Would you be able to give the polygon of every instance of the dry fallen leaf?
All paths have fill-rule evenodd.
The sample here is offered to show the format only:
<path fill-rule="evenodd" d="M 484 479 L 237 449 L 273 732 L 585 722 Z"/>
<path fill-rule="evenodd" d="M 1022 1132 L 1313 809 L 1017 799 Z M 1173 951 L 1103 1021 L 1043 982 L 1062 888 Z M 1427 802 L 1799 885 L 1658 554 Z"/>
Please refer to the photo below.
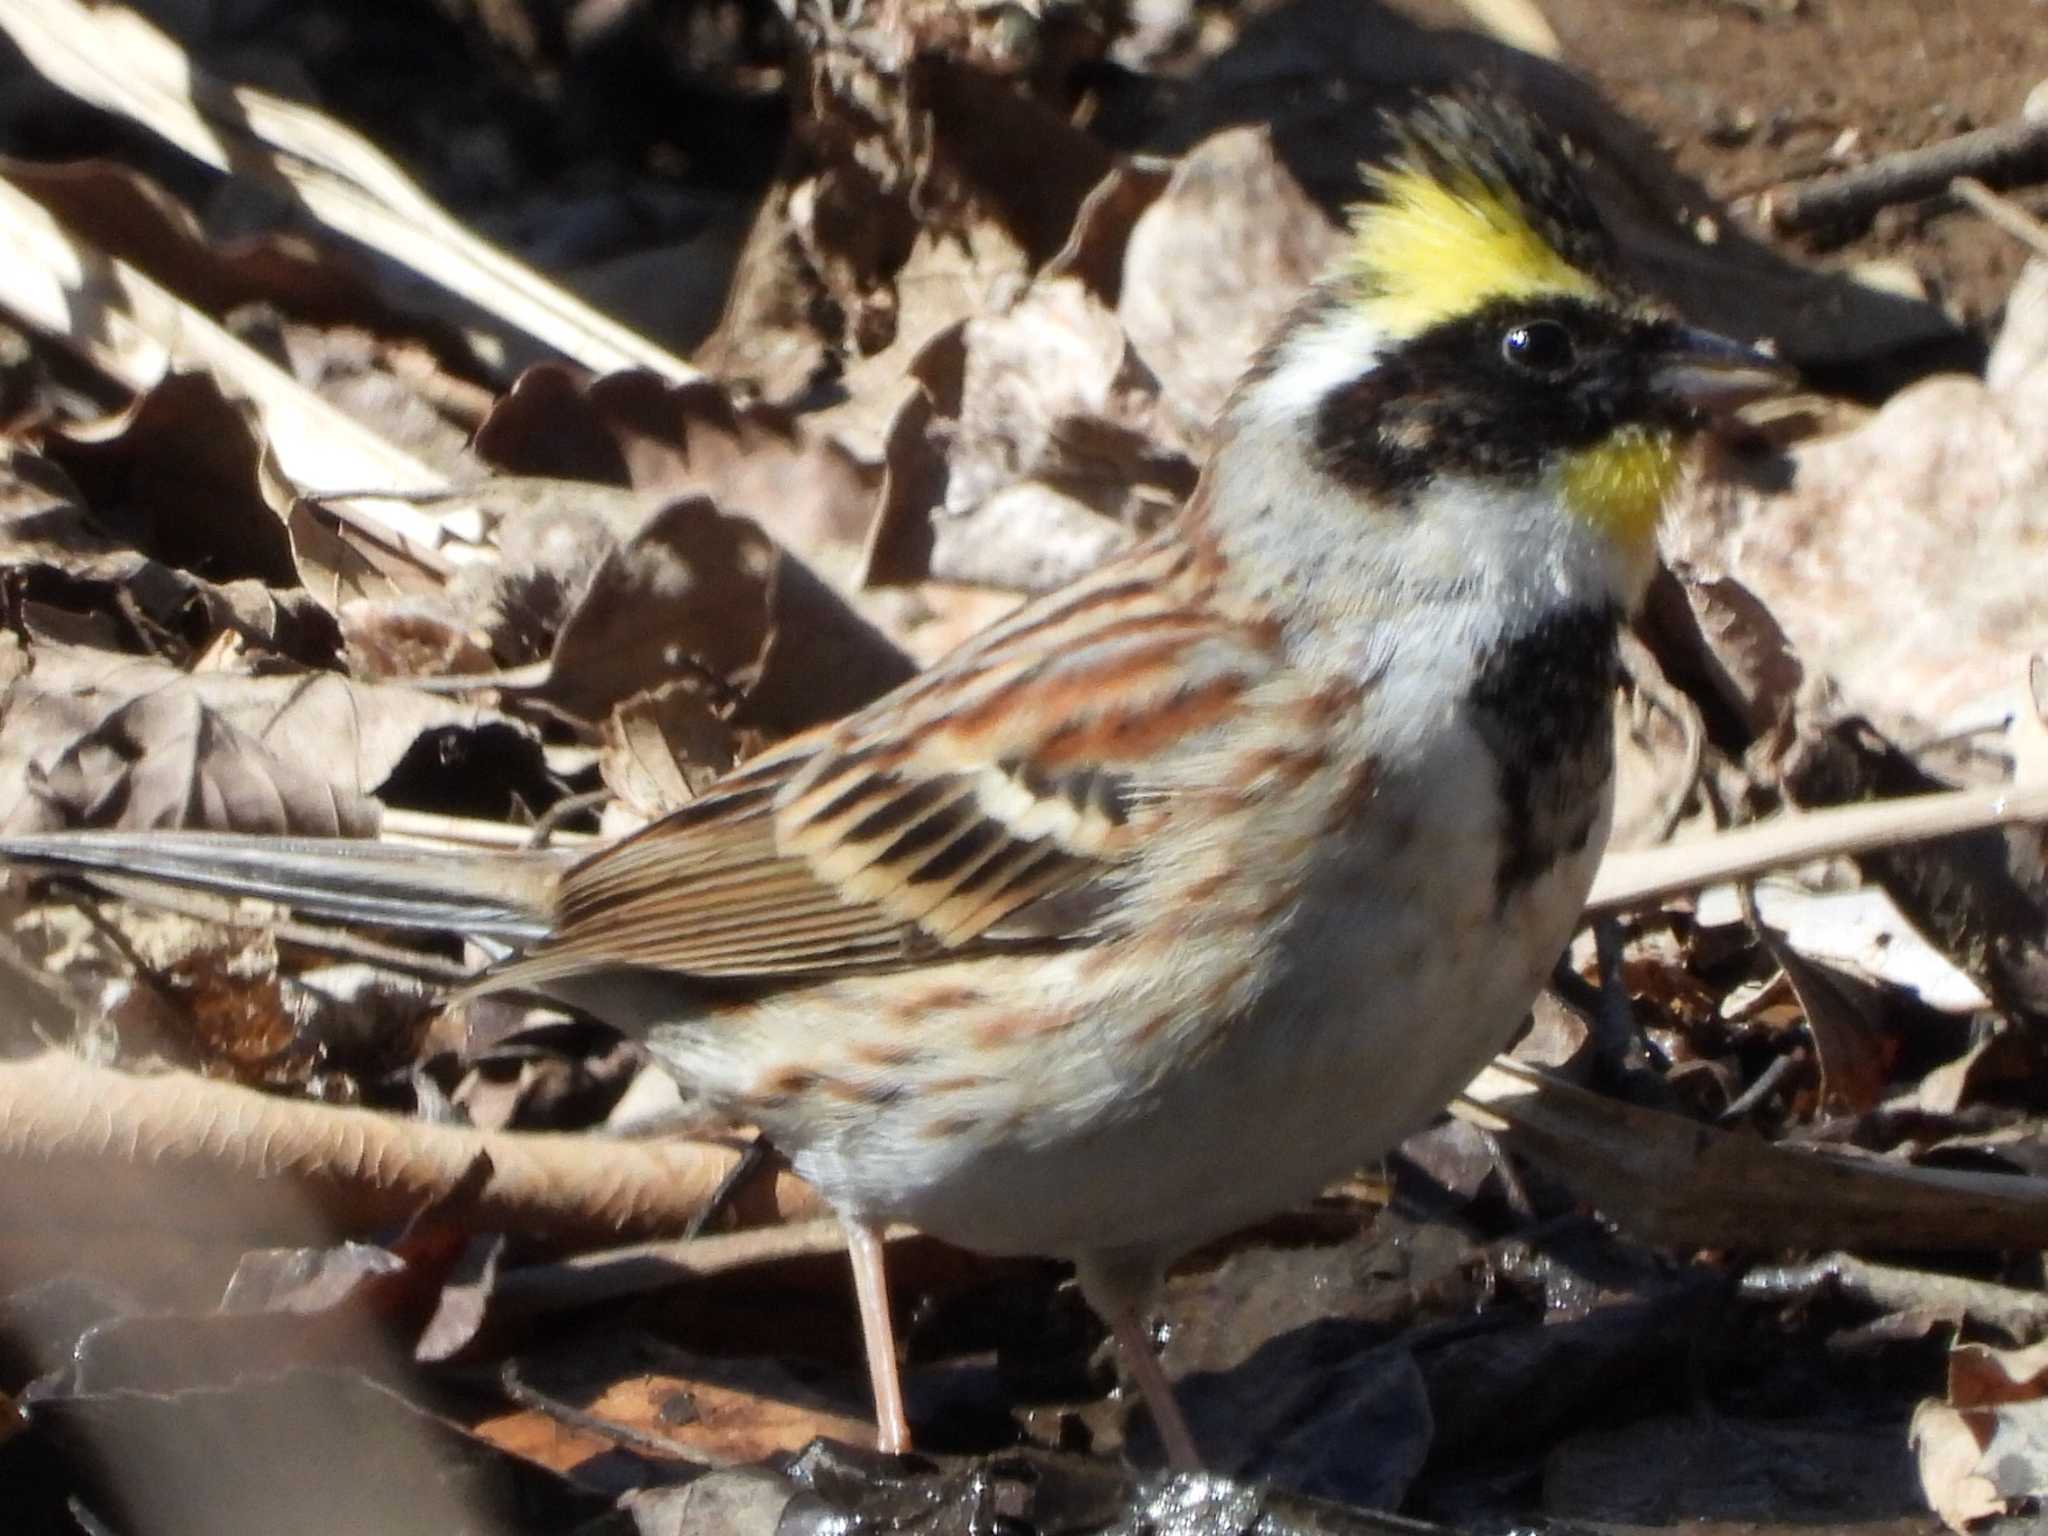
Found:
<path fill-rule="evenodd" d="M 276 586 L 295 586 L 298 578 L 285 528 L 262 494 L 259 475 L 261 447 L 243 412 L 227 400 L 211 377 L 176 373 L 138 397 L 129 408 L 98 423 L 44 433 L 44 452 L 72 477 L 101 525 L 136 549 L 175 567 L 217 580 L 251 577 Z"/>
<path fill-rule="evenodd" d="M 777 737 L 845 714 L 912 674 L 912 663 L 796 557 L 778 548 L 752 520 L 723 513 L 706 497 L 687 497 L 659 510 L 603 559 L 562 625 L 539 697 L 582 720 L 598 723 L 623 699 L 681 678 L 705 683 L 719 716 Z"/>
<path fill-rule="evenodd" d="M 150 659 L 43 643 L 0 705 L 0 782 L 21 785 L 0 816 L 10 830 L 41 830 L 79 824 L 359 836 L 374 833 L 378 812 L 371 797 L 425 731 L 510 723 L 495 712 L 395 686 L 356 683 L 331 672 L 256 677 L 226 672 L 190 674 Z"/>
<path fill-rule="evenodd" d="M 873 503 L 872 473 L 788 410 L 756 402 L 742 402 L 713 380 L 674 384 L 641 370 L 588 378 L 560 365 L 539 365 L 523 374 L 479 428 L 474 445 L 477 455 L 502 473 L 627 485 L 652 503 L 708 494 L 727 511 L 749 515 L 786 547 L 810 556 L 859 546 Z"/>
<path fill-rule="evenodd" d="M 1867 715 L 1892 739 L 1911 740 L 1938 731 L 1971 702 L 2021 685 L 2031 653 L 2048 645 L 2048 605 L 2038 576 L 2048 532 L 2048 262 L 2034 261 L 2023 274 L 1984 380 L 1942 375 L 1905 389 L 1855 430 L 1799 444 L 1751 484 L 1722 479 L 1702 483 L 1667 519 L 1665 553 L 1699 591 L 1732 579 L 1767 613 L 1801 666 L 1825 674 L 1840 692 L 1843 711 Z M 1727 669 L 1738 677 L 1752 668 L 1732 658 Z"/>
<path fill-rule="evenodd" d="M 2048 1344 L 2007 1351 L 1976 1343 L 1958 1343 L 1950 1352 L 1946 1400 L 1923 1402 L 1914 1415 L 1911 1433 L 1923 1489 L 1932 1508 L 1952 1530 L 1963 1533 L 1976 1524 L 2048 1493 Z"/>
<path fill-rule="evenodd" d="M 1269 130 L 1245 126 L 1217 132 L 1178 160 L 1166 190 L 1140 215 L 1129 235 L 1118 314 L 1134 347 L 1159 378 L 1181 431 L 1189 441 L 1201 442 L 1251 357 L 1336 251 L 1340 233 L 1276 155 Z"/>
<path fill-rule="evenodd" d="M 1044 591 L 1086 570 L 1132 537 L 1163 522 L 1193 488 L 1195 471 L 1161 405 L 1158 383 L 1137 356 L 1109 308 L 1075 277 L 1038 282 L 1006 311 L 970 319 L 932 341 L 914 365 L 926 402 L 905 404 L 891 425 L 883 502 L 870 541 L 866 582 L 923 578 Z"/>

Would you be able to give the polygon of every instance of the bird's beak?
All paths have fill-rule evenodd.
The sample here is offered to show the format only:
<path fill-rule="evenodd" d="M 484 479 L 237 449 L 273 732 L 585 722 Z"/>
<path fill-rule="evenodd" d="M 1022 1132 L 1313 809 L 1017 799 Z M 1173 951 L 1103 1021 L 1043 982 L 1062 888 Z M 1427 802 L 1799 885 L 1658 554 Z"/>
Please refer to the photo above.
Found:
<path fill-rule="evenodd" d="M 1721 416 L 1753 401 L 1786 392 L 1798 382 L 1794 369 L 1768 354 L 1710 331 L 1678 326 L 1652 370 L 1651 386 L 1660 394 L 1690 408 Z"/>

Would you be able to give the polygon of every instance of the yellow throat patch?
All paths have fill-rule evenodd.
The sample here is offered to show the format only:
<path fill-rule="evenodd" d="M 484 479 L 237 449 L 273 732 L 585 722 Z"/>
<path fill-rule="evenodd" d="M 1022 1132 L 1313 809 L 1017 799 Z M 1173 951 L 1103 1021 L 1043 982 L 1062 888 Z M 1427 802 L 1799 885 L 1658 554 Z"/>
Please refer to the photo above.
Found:
<path fill-rule="evenodd" d="M 1405 339 L 1498 298 L 1560 296 L 1599 300 L 1605 292 L 1593 278 L 1563 259 L 1514 200 L 1473 174 L 1446 181 L 1399 162 L 1364 172 L 1379 198 L 1353 208 L 1349 265 L 1364 293 L 1363 304 L 1391 339 Z"/>
<path fill-rule="evenodd" d="M 1566 456 L 1561 467 L 1561 492 L 1566 509 L 1622 545 L 1639 546 L 1652 542 L 1665 503 L 1678 481 L 1683 466 L 1674 434 L 1666 430 L 1631 425 L 1615 432 L 1604 441 Z"/>

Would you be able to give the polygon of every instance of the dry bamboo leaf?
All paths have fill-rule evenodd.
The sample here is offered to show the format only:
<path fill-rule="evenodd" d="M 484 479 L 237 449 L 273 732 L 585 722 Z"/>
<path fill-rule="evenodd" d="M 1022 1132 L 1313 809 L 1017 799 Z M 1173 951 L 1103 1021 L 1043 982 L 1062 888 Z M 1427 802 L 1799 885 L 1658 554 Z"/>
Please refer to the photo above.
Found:
<path fill-rule="evenodd" d="M 599 371 L 644 366 L 675 380 L 696 376 L 691 366 L 593 310 L 563 289 L 471 234 L 368 141 L 321 113 L 250 87 L 229 86 L 201 69 L 172 40 L 126 7 L 85 5 L 73 0 L 10 0 L 0 19 L 17 46 L 48 79 L 101 107 L 144 124 L 208 165 L 274 185 L 325 222 L 435 280 L 526 334 Z M 326 483 L 372 484 L 368 476 Z"/>
<path fill-rule="evenodd" d="M 209 372 L 233 398 L 249 400 L 258 414 L 263 438 L 283 473 L 302 486 L 338 487 L 374 486 L 396 490 L 433 490 L 444 484 L 438 471 L 386 442 L 323 400 L 205 315 L 131 268 L 64 230 L 37 202 L 0 180 L 0 302 L 82 353 L 97 366 L 137 391 L 148 389 L 172 367 Z M 441 540 L 442 528 L 402 502 L 377 502 L 375 511 L 394 532 L 431 547 Z"/>
<path fill-rule="evenodd" d="M 250 303 L 269 306 L 292 320 L 325 327 L 365 328 L 379 336 L 422 337 L 435 353 L 475 372 L 477 364 L 457 327 L 395 309 L 351 250 L 319 246 L 301 236 L 268 234 L 212 239 L 191 211 L 163 187 L 132 168 L 110 160 L 71 161 L 55 164 L 0 157 L 0 173 L 43 205 L 63 225 L 217 319 Z"/>

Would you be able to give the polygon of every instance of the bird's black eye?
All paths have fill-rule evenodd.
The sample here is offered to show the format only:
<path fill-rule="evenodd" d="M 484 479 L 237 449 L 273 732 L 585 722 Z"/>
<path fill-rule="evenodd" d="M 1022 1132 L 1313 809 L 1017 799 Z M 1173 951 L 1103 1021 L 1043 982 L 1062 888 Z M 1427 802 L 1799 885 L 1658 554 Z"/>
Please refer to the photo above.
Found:
<path fill-rule="evenodd" d="M 1540 377 L 1555 378 L 1567 372 L 1577 359 L 1572 337 L 1564 325 L 1554 320 L 1536 319 L 1513 324 L 1503 333 L 1500 344 L 1502 357 L 1517 369 Z"/>

